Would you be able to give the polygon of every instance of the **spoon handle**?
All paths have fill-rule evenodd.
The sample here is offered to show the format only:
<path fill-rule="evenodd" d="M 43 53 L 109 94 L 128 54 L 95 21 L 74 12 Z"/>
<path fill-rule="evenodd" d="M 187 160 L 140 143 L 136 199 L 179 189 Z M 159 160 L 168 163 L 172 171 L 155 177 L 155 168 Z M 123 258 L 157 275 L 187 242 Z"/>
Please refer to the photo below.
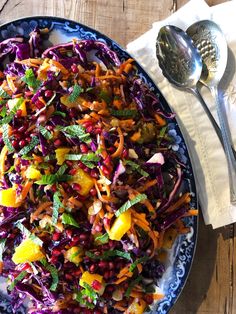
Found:
<path fill-rule="evenodd" d="M 222 134 L 223 142 L 224 147 L 227 160 L 229 173 L 230 195 L 230 200 L 232 204 L 236 204 L 236 163 L 231 147 L 231 137 L 229 133 L 228 123 L 225 114 L 224 110 L 221 105 L 218 92 L 218 88 L 217 87 L 213 87 L 211 88 L 210 89 L 212 94 L 215 99 L 220 126 Z"/>
<path fill-rule="evenodd" d="M 212 114 L 203 98 L 200 93 L 198 89 L 196 88 L 192 89 L 191 90 L 196 97 L 197 97 L 206 113 L 213 126 L 218 137 L 225 151 L 224 141 L 222 136 L 222 132 L 215 119 Z M 236 161 L 236 152 L 231 144 L 231 149 L 233 153 L 234 158 Z"/>

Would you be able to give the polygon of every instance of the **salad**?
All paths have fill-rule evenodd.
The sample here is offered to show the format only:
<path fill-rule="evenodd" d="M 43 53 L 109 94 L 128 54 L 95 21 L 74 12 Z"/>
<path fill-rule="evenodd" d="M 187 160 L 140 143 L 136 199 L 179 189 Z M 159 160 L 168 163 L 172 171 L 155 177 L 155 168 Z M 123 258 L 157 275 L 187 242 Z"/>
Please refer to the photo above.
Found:
<path fill-rule="evenodd" d="M 2 67 L 0 73 L 0 266 L 0 274 L 7 278 L 7 292 L 10 296 L 14 312 L 18 309 L 28 296 L 31 301 L 28 313 L 40 314 L 55 313 L 83 313 L 87 314 L 112 313 L 141 314 L 150 309 L 152 304 L 164 296 L 158 289 L 158 280 L 164 274 L 168 253 L 178 235 L 189 232 L 182 218 L 192 215 L 197 215 L 198 211 L 190 206 L 191 194 L 182 190 L 183 170 L 185 166 L 172 148 L 174 139 L 168 133 L 168 125 L 175 115 L 163 111 L 159 100 L 140 79 L 132 59 L 120 61 L 116 53 L 102 42 L 93 40 L 75 40 L 43 50 L 43 43 L 47 35 L 47 29 L 35 29 L 28 39 L 21 37 L 7 39 L 0 43 L 0 58 Z"/>

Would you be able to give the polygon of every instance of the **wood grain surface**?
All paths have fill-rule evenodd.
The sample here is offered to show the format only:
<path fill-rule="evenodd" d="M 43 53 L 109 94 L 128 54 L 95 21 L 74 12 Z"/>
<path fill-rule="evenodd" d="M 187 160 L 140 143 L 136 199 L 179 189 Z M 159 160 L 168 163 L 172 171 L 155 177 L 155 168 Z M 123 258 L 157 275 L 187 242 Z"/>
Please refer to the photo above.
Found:
<path fill-rule="evenodd" d="M 112 38 L 124 47 L 129 41 L 133 40 L 149 29 L 154 21 L 157 21 L 165 18 L 178 8 L 185 4 L 188 0 L 0 0 L 0 22 L 1 24 L 20 17 L 35 15 L 49 15 L 58 16 L 75 20 L 97 29 Z M 200 216 L 199 239 L 193 265 L 188 281 L 178 301 L 171 311 L 171 314 L 236 314 L 236 242 L 235 238 L 236 230 L 236 225 L 233 225 L 213 231 L 209 226 L 205 226 Z M 213 5 L 225 2 L 224 0 L 207 0 L 208 5 Z"/>

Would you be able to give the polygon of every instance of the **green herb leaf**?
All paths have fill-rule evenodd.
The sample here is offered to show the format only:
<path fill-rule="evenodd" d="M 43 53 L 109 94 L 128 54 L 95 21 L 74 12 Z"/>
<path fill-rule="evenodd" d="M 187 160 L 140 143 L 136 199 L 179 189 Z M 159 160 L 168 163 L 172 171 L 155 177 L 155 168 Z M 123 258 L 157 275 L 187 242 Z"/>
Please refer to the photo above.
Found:
<path fill-rule="evenodd" d="M 0 116 L 4 118 L 7 114 L 7 110 L 6 106 L 4 106 L 1 111 L 0 114 Z"/>
<path fill-rule="evenodd" d="M 5 248 L 6 240 L 8 239 L 0 239 L 0 262 L 2 262 L 3 255 Z"/>
<path fill-rule="evenodd" d="M 64 208 L 64 206 L 61 201 L 60 199 L 61 195 L 59 191 L 58 190 L 55 194 L 54 192 L 53 199 L 53 206 L 52 223 L 54 225 L 56 225 L 57 221 L 58 221 L 59 211 L 60 208 Z"/>
<path fill-rule="evenodd" d="M 60 177 L 60 176 L 64 175 L 64 174 L 68 167 L 66 164 L 63 164 L 58 170 L 56 173 L 56 175 Z"/>
<path fill-rule="evenodd" d="M 28 69 L 25 71 L 25 75 L 20 79 L 24 82 L 35 91 L 37 91 L 39 88 L 41 84 L 41 81 L 36 78 L 32 69 Z"/>
<path fill-rule="evenodd" d="M 40 125 L 39 128 L 40 133 L 48 140 L 52 139 L 53 137 L 53 136 L 50 131 L 49 131 L 44 127 Z"/>
<path fill-rule="evenodd" d="M 17 283 L 23 280 L 26 276 L 28 274 L 27 271 L 22 271 L 13 281 L 8 288 L 9 291 L 12 291 Z"/>
<path fill-rule="evenodd" d="M 76 161 L 80 161 L 84 163 L 87 167 L 92 168 L 93 168 L 96 166 L 93 164 L 97 162 L 101 159 L 94 153 L 89 153 L 87 154 L 66 154 L 65 157 L 66 160 Z"/>
<path fill-rule="evenodd" d="M 162 140 L 163 139 L 168 127 L 169 126 L 166 126 L 162 127 L 159 133 L 158 137 L 158 141 L 157 142 L 158 146 L 159 146 Z"/>
<path fill-rule="evenodd" d="M 22 97 L 17 101 L 17 102 L 15 106 L 13 108 L 8 115 L 7 115 L 0 121 L 0 125 L 7 124 L 9 124 L 11 122 L 15 115 L 17 111 L 20 107 L 24 100 Z"/>
<path fill-rule="evenodd" d="M 85 295 L 94 301 L 97 300 L 98 296 L 97 294 L 90 285 L 84 282 L 83 281 L 83 285 L 81 285 L 85 288 L 82 293 L 84 295 Z"/>
<path fill-rule="evenodd" d="M 145 194 L 141 194 L 137 195 L 134 199 L 130 200 L 129 200 L 126 202 L 116 211 L 115 216 L 117 217 L 121 215 L 122 213 L 126 211 L 131 207 L 136 204 L 141 202 L 147 199 L 147 195 Z"/>
<path fill-rule="evenodd" d="M 34 242 L 40 246 L 44 245 L 43 244 L 43 241 L 35 235 L 30 232 L 19 220 L 16 224 L 16 226 L 25 236 L 25 237 L 29 238 Z"/>
<path fill-rule="evenodd" d="M 149 175 L 148 173 L 141 168 L 141 166 L 134 162 L 130 160 L 125 160 L 125 164 L 130 166 L 132 169 L 132 170 L 136 171 L 142 175 L 144 177 L 148 177 Z"/>
<path fill-rule="evenodd" d="M 111 109 L 111 111 L 110 111 L 112 116 L 119 117 L 129 118 L 133 118 L 137 115 L 138 111 L 136 110 L 127 109 L 121 110 L 117 110 Z"/>
<path fill-rule="evenodd" d="M 0 86 L 0 97 L 5 99 L 9 99 L 12 97 L 10 96 L 9 96 L 7 92 Z"/>
<path fill-rule="evenodd" d="M 129 298 L 128 297 L 130 296 L 130 292 L 131 293 L 133 288 L 142 280 L 142 276 L 138 276 L 136 279 L 131 282 L 125 293 L 125 297 Z"/>
<path fill-rule="evenodd" d="M 41 185 L 51 185 L 58 182 L 64 182 L 69 181 L 73 179 L 73 176 L 65 174 L 65 175 L 58 176 L 57 174 L 53 174 L 49 175 L 42 175 L 41 179 L 35 182 L 36 184 Z"/>
<path fill-rule="evenodd" d="M 87 251 L 86 250 L 85 255 L 93 259 L 100 260 L 109 259 L 111 257 L 118 256 L 124 258 L 128 260 L 131 260 L 131 256 L 130 253 L 117 250 L 113 250 L 111 251 L 106 251 L 101 255 L 97 255 L 91 252 Z"/>
<path fill-rule="evenodd" d="M 99 94 L 99 98 L 103 100 L 108 104 L 112 103 L 111 102 L 111 97 L 107 91 L 105 90 L 101 90 L 101 92 Z"/>
<path fill-rule="evenodd" d="M 133 272 L 135 268 L 136 268 L 138 264 L 143 263 L 150 259 L 151 258 L 147 256 L 143 256 L 145 257 L 138 258 L 135 262 L 130 265 L 129 271 L 132 272 Z"/>
<path fill-rule="evenodd" d="M 53 115 L 59 115 L 65 118 L 66 117 L 66 113 L 61 111 L 60 111 L 57 110 L 53 112 Z"/>
<path fill-rule="evenodd" d="M 98 242 L 102 243 L 100 244 L 104 244 L 108 243 L 109 239 L 109 237 L 108 233 L 106 233 L 100 236 L 95 237 L 95 241 Z"/>
<path fill-rule="evenodd" d="M 66 127 L 58 126 L 57 125 L 57 130 L 59 130 L 64 133 L 64 135 L 70 138 L 79 138 L 82 142 L 89 143 L 91 142 L 90 134 L 88 133 L 86 133 L 86 129 L 83 126 L 79 125 L 71 125 Z"/>
<path fill-rule="evenodd" d="M 9 153 L 15 152 L 14 151 L 14 147 L 13 147 L 11 142 L 9 138 L 8 129 L 8 124 L 3 124 L 2 127 L 2 132 L 3 130 L 2 137 L 3 141 L 7 148 Z"/>
<path fill-rule="evenodd" d="M 76 220 L 75 220 L 71 214 L 67 213 L 63 213 L 61 217 L 62 221 L 62 223 L 67 225 L 71 225 L 78 228 L 80 227 Z"/>
<path fill-rule="evenodd" d="M 56 268 L 48 263 L 46 259 L 43 259 L 39 261 L 44 265 L 42 266 L 46 267 L 44 268 L 49 271 L 52 277 L 52 283 L 50 287 L 51 292 L 52 291 L 56 291 L 57 287 L 57 286 L 59 282 L 58 272 Z"/>
<path fill-rule="evenodd" d="M 30 143 L 21 149 L 18 154 L 21 155 L 26 155 L 39 144 L 39 140 L 38 137 L 34 136 L 33 136 Z"/>
<path fill-rule="evenodd" d="M 15 166 L 13 164 L 8 170 L 3 173 L 6 174 L 12 172 L 15 168 Z"/>
<path fill-rule="evenodd" d="M 68 99 L 70 103 L 71 102 L 76 102 L 77 99 L 84 90 L 82 87 L 77 84 L 75 84 L 73 88 L 73 90 L 71 94 L 70 94 Z"/>

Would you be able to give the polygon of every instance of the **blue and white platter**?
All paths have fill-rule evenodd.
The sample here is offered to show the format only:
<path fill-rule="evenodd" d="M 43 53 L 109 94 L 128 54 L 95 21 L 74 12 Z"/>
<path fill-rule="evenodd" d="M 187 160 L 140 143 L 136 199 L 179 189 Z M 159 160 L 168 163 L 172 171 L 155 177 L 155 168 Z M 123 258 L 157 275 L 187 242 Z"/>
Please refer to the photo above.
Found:
<path fill-rule="evenodd" d="M 35 16 L 16 20 L 0 26 L 0 41 L 12 37 L 19 35 L 27 37 L 32 30 L 36 27 L 49 29 L 49 38 L 47 44 L 49 45 L 69 42 L 72 38 L 85 39 L 92 39 L 101 41 L 107 44 L 110 48 L 116 52 L 121 60 L 127 59 L 131 56 L 115 42 L 99 32 L 77 22 L 55 17 L 39 16 Z M 159 283 L 160 288 L 166 296 L 154 306 L 152 313 L 159 314 L 164 314 L 168 313 L 181 293 L 186 282 L 191 267 L 196 245 L 198 225 L 198 217 L 185 217 L 185 224 L 190 228 L 191 232 L 185 235 L 179 236 L 169 253 L 169 262 L 164 275 Z M 173 145 L 172 149 L 178 152 L 180 160 L 186 165 L 184 172 L 184 189 L 190 192 L 192 196 L 192 201 L 191 206 L 198 209 L 196 190 L 193 172 L 187 148 L 184 139 L 175 119 L 169 125 L 169 136 L 173 137 Z M 147 74 L 137 62 L 138 75 L 159 98 L 162 106 L 166 111 L 170 112 L 171 110 L 161 93 Z M 13 313 L 11 306 L 10 301 L 7 297 L 3 281 L 0 281 L 0 314 Z M 15 313 L 20 314 L 26 314 L 28 310 L 22 307 Z"/>

